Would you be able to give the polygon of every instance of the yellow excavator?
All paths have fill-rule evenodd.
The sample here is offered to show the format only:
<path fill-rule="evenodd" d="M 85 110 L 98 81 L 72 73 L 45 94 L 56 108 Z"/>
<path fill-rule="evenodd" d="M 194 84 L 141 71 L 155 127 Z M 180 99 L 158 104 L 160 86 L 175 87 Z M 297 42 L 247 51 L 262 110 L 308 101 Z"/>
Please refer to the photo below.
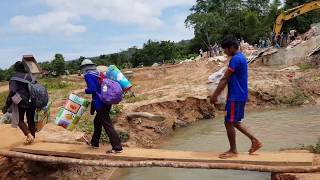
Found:
<path fill-rule="evenodd" d="M 284 21 L 286 21 L 308 12 L 316 9 L 320 9 L 320 1 L 318 0 L 316 1 L 312 1 L 296 7 L 283 12 L 277 17 L 275 22 L 273 31 L 275 36 L 276 37 L 280 35 L 281 31 Z"/>

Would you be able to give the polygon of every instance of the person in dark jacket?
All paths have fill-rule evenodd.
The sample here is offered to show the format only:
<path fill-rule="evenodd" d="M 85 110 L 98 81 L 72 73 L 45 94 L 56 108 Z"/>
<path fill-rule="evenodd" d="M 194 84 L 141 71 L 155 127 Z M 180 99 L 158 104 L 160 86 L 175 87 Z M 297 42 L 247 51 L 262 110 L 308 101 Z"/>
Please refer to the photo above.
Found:
<path fill-rule="evenodd" d="M 26 144 L 30 144 L 34 141 L 36 129 L 34 119 L 36 107 L 31 103 L 30 99 L 30 95 L 28 85 L 27 83 L 21 82 L 14 80 L 10 80 L 9 85 L 9 95 L 8 95 L 6 103 L 2 111 L 3 111 L 4 115 L 8 110 L 10 108 L 11 110 L 16 108 L 13 107 L 17 106 L 18 112 L 12 112 L 14 118 L 14 115 L 18 113 L 18 120 L 17 124 L 22 131 L 26 137 Z M 15 73 L 12 77 L 14 77 L 24 79 L 31 82 L 32 78 L 30 74 L 28 73 L 26 69 L 27 65 L 21 61 L 17 61 L 14 65 L 14 69 Z M 27 122 L 28 126 L 24 121 L 25 114 L 26 114 L 27 120 Z"/>
<path fill-rule="evenodd" d="M 100 75 L 95 64 L 89 59 L 85 59 L 81 64 L 81 68 L 84 75 L 85 80 L 87 84 L 87 89 L 85 89 L 85 94 L 92 94 L 92 109 L 93 107 L 92 115 L 96 111 L 97 113 L 94 120 L 94 131 L 90 145 L 94 148 L 98 148 L 102 129 L 103 126 L 110 140 L 112 146 L 111 150 L 107 151 L 107 153 L 121 153 L 123 149 L 122 147 L 120 138 L 115 129 L 113 125 L 109 114 L 113 105 L 106 104 L 102 102 L 98 95 L 101 91 L 99 79 Z"/>

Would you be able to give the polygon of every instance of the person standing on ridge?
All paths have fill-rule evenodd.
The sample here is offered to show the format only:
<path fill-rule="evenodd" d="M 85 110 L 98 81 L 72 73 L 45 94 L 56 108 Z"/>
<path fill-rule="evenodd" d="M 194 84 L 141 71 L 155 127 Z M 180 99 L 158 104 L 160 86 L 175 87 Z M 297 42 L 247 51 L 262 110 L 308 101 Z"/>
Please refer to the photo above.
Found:
<path fill-rule="evenodd" d="M 225 125 L 230 146 L 230 148 L 227 152 L 220 154 L 220 158 L 224 159 L 229 158 L 236 157 L 238 153 L 236 145 L 236 135 L 235 128 L 247 136 L 251 141 L 252 145 L 248 152 L 252 154 L 258 150 L 262 147 L 262 143 L 253 135 L 249 132 L 247 128 L 242 124 L 242 119 L 244 118 L 244 114 L 246 102 L 248 98 L 248 70 L 247 59 L 239 49 L 239 45 L 236 39 L 230 36 L 224 39 L 221 45 L 227 55 L 231 57 L 228 68 L 224 75 L 225 76 L 221 79 L 217 88 L 210 98 L 210 102 L 214 105 L 217 101 L 217 98 L 228 84 L 228 95 L 227 99 L 226 108 Z"/>
<path fill-rule="evenodd" d="M 101 93 L 101 82 L 102 78 L 99 73 L 95 64 L 89 59 L 84 59 L 81 64 L 81 69 L 84 74 L 84 76 L 87 86 L 85 90 L 85 94 L 92 94 L 92 105 L 93 110 L 91 110 L 92 116 L 96 110 L 97 113 L 94 119 L 94 131 L 91 142 L 90 141 L 89 145 L 94 148 L 98 148 L 101 135 L 102 127 L 104 128 L 110 140 L 112 146 L 111 150 L 107 151 L 107 153 L 121 153 L 123 150 L 120 138 L 115 129 L 113 125 L 109 114 L 113 105 L 106 104 L 102 101 L 98 95 L 98 93 Z"/>

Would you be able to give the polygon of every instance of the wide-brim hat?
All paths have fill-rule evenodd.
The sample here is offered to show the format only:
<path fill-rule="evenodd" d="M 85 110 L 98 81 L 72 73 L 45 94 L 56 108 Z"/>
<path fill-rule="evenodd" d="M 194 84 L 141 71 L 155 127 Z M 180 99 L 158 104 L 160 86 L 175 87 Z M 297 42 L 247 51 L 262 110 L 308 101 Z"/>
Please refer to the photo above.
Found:
<path fill-rule="evenodd" d="M 89 66 L 96 66 L 95 62 L 94 64 L 90 59 L 86 59 L 84 60 L 83 60 L 80 66 L 80 67 Z"/>

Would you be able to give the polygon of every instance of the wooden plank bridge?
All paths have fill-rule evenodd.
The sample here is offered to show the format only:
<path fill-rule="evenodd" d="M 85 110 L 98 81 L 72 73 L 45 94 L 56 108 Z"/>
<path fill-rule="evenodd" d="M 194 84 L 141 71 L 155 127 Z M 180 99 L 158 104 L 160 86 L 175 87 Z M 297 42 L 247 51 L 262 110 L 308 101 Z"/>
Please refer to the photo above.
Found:
<path fill-rule="evenodd" d="M 45 142 L 40 140 L 31 145 L 23 145 L 23 138 L 22 133 L 18 130 L 14 130 L 11 128 L 0 128 L 0 136 L 3 137 L 0 147 L 0 156 L 19 158 L 23 158 L 29 160 L 56 163 L 61 163 L 83 165 L 94 166 L 117 167 L 161 167 L 184 168 L 220 169 L 227 169 L 244 170 L 270 172 L 320 172 L 320 167 L 315 164 L 317 156 L 311 153 L 305 152 L 260 152 L 255 155 L 249 155 L 246 153 L 240 153 L 238 157 L 227 159 L 218 159 L 218 153 L 210 152 L 172 151 L 174 150 L 152 149 L 126 148 L 122 154 L 108 154 L 105 152 L 107 148 L 103 147 L 99 149 L 92 149 L 85 144 L 78 143 L 74 144 L 51 142 Z"/>

